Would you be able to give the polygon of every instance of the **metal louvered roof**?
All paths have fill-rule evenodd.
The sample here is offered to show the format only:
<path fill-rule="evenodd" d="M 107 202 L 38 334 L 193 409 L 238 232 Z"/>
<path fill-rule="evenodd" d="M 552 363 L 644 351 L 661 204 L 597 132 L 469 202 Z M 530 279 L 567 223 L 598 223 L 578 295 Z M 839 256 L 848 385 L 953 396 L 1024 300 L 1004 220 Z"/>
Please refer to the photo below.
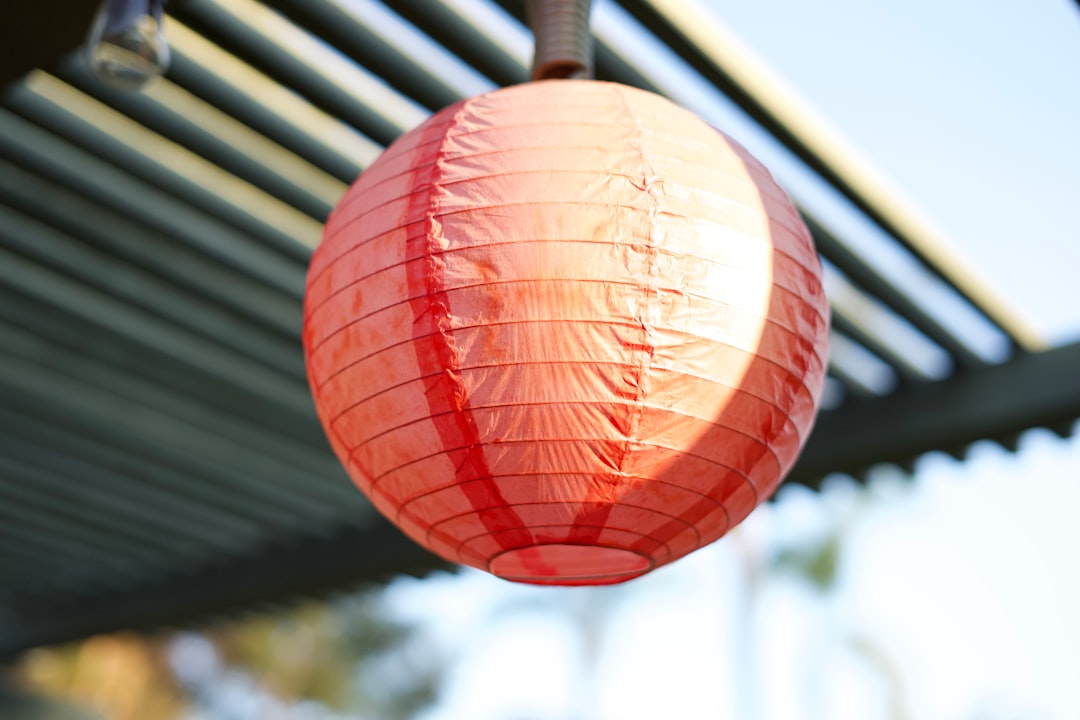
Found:
<path fill-rule="evenodd" d="M 174 60 L 167 77 L 137 95 L 112 91 L 95 80 L 75 53 L 94 7 L 74 0 L 41 0 L 3 28 L 0 79 L 9 82 L 0 105 L 0 659 L 32 646 L 112 629 L 172 624 L 401 573 L 422 573 L 441 564 L 382 520 L 348 481 L 327 447 L 307 393 L 299 338 L 304 271 L 326 215 L 351 180 L 395 137 L 459 97 L 526 79 L 529 48 L 520 46 L 522 2 L 395 0 L 366 3 L 367 15 L 355 15 L 331 0 L 193 0 L 171 2 L 168 32 Z M 831 472 L 858 475 L 886 461 L 908 467 L 923 453 L 939 450 L 962 456 L 971 443 L 986 438 L 1013 447 L 1020 432 L 1040 425 L 1068 435 L 1080 411 L 1080 344 L 1043 351 L 993 294 L 970 279 L 901 208 L 896 206 L 749 69 L 699 38 L 700 24 L 669 1 L 624 0 L 609 4 L 683 59 L 690 69 L 733 99 L 789 150 L 883 229 L 921 271 L 966 305 L 1008 345 L 1006 359 L 990 359 L 866 255 L 804 211 L 832 280 L 834 335 L 830 402 L 789 481 L 815 487 Z M 669 89 L 605 32 L 597 44 L 597 76 L 664 93 Z"/>

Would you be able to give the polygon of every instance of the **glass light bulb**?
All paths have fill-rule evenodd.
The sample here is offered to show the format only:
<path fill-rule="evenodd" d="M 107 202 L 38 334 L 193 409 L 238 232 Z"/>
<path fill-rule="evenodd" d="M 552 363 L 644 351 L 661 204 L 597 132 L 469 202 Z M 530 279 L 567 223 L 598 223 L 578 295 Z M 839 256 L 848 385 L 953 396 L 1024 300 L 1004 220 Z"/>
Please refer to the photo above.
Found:
<path fill-rule="evenodd" d="M 86 50 L 89 62 L 97 77 L 109 86 L 123 90 L 138 90 L 150 80 L 164 73 L 169 63 L 169 50 L 163 32 L 163 0 L 104 0 L 98 11 L 86 43 Z"/>

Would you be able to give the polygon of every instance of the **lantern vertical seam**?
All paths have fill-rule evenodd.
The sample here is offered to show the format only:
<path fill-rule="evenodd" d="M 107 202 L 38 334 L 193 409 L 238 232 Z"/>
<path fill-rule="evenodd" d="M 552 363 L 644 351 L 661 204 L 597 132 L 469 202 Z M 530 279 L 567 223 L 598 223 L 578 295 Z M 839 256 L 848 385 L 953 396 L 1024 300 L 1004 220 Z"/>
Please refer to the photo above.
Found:
<path fill-rule="evenodd" d="M 642 300 L 637 310 L 637 320 L 641 330 L 641 339 L 636 349 L 640 358 L 633 381 L 636 390 L 631 401 L 623 440 L 612 472 L 594 476 L 588 497 L 583 502 L 573 522 L 567 541 L 573 543 L 596 544 L 611 512 L 618 500 L 612 476 L 622 479 L 632 446 L 637 440 L 641 421 L 644 414 L 644 400 L 648 393 L 648 383 L 655 352 L 654 333 L 648 316 L 659 301 L 659 290 L 657 281 L 658 253 L 656 242 L 659 230 L 656 218 L 658 203 L 653 192 L 655 173 L 648 163 L 644 146 L 644 135 L 638 118 L 629 105 L 619 86 L 609 85 L 608 90 L 618 98 L 625 114 L 636 129 L 635 145 L 639 156 L 639 165 L 644 173 L 641 185 L 628 179 L 633 186 L 649 196 L 652 202 L 648 210 L 648 226 L 644 244 L 645 258 L 642 282 L 634 285 Z"/>
<path fill-rule="evenodd" d="M 440 183 L 448 161 L 447 143 L 448 133 L 444 132 L 430 168 L 425 191 L 421 193 L 424 217 L 421 230 L 405 241 L 425 244 L 414 255 L 422 260 L 411 265 L 408 279 L 414 315 L 414 337 L 431 419 L 446 448 L 461 448 L 447 454 L 454 464 L 456 483 L 487 530 L 505 551 L 534 544 L 534 538 L 515 509 L 506 501 L 494 479 L 484 453 L 484 445 L 471 407 L 452 328 L 452 314 L 445 279 L 445 250 L 439 247 L 439 239 L 450 242 L 442 233 L 440 218 L 440 196 L 451 192 Z M 475 98 L 462 102 L 447 126 L 452 129 L 461 126 Z M 433 530 L 430 524 L 426 529 L 429 541 Z M 442 404 L 451 412 L 443 412 Z"/>
<path fill-rule="evenodd" d="M 631 450 L 631 444 L 637 440 L 644 411 L 644 401 L 649 392 L 650 374 L 655 354 L 655 328 L 650 319 L 651 313 L 660 306 L 660 293 L 658 279 L 659 236 L 661 232 L 657 220 L 658 202 L 653 190 L 656 179 L 654 169 L 650 164 L 644 147 L 645 138 L 638 115 L 631 110 L 623 92 L 618 87 L 613 87 L 627 116 L 633 123 L 637 133 L 636 146 L 640 166 L 643 170 L 642 186 L 632 183 L 652 200 L 648 213 L 648 227 L 644 244 L 645 254 L 644 281 L 640 285 L 642 302 L 639 306 L 636 319 L 641 326 L 642 336 L 639 348 L 640 360 L 637 370 L 636 391 L 625 439 L 621 449 L 617 470 L 621 474 L 625 472 L 625 466 Z"/>

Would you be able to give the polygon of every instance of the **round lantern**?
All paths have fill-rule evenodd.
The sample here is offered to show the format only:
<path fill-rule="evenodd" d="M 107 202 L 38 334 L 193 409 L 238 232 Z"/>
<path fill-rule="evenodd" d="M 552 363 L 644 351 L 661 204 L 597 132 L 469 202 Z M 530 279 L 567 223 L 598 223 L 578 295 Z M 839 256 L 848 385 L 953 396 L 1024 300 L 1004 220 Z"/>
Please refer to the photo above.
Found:
<path fill-rule="evenodd" d="M 592 81 L 544 81 L 503 89 L 450 106 L 395 142 L 359 179 L 332 214 L 308 272 L 304 336 L 308 373 L 319 415 L 338 458 L 376 507 L 418 542 L 444 557 L 517 581 L 548 584 L 604 584 L 631 579 L 716 540 L 774 492 L 810 432 L 825 375 L 828 316 L 817 255 L 796 210 L 762 165 L 731 139 L 659 96 L 619 85 Z"/>

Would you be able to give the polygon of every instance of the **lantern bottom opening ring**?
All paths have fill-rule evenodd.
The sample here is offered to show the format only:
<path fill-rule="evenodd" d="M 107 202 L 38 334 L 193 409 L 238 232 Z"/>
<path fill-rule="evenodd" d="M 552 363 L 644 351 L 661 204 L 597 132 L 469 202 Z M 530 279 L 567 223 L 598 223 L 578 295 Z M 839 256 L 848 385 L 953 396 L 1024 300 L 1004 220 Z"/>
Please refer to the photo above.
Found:
<path fill-rule="evenodd" d="M 650 557 L 627 549 L 605 546 L 562 543 L 553 543 L 506 550 L 489 561 L 489 571 L 501 578 L 518 582 L 547 585 L 598 585 L 620 583 L 644 574 L 653 568 L 654 562 Z"/>

